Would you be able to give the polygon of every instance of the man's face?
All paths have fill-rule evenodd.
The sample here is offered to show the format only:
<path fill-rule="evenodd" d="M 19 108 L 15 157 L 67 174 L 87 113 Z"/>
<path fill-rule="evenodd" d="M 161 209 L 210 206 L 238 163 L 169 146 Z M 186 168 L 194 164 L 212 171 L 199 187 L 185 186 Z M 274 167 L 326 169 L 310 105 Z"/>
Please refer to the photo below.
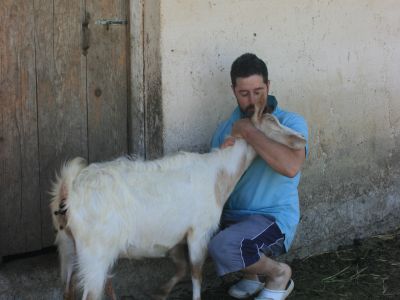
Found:
<path fill-rule="evenodd" d="M 264 83 L 262 75 L 252 75 L 248 77 L 240 77 L 236 79 L 236 85 L 232 88 L 237 100 L 239 106 L 242 112 L 247 116 L 251 116 L 254 112 L 254 106 L 256 102 L 259 98 L 263 92 L 267 96 L 269 89 L 269 80 L 268 84 Z"/>

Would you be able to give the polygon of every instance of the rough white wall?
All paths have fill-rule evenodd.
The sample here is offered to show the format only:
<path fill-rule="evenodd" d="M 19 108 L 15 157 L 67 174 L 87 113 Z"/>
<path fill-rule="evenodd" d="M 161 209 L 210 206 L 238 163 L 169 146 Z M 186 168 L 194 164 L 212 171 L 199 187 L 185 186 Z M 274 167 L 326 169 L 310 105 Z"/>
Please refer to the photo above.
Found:
<path fill-rule="evenodd" d="M 205 150 L 217 123 L 227 117 L 236 104 L 231 91 L 229 74 L 231 62 L 243 52 L 253 52 L 266 60 L 269 68 L 272 91 L 282 107 L 301 113 L 308 120 L 310 129 L 310 156 L 304 170 L 301 191 L 303 217 L 295 247 L 301 255 L 329 248 L 338 243 L 347 243 L 353 238 L 385 230 L 399 225 L 396 216 L 400 215 L 400 177 L 399 173 L 400 141 L 400 17 L 400 2 L 396 0 L 338 0 L 334 1 L 250 0 L 187 1 L 170 0 L 161 2 L 161 33 L 162 87 L 165 147 L 166 153 L 178 150 Z"/>

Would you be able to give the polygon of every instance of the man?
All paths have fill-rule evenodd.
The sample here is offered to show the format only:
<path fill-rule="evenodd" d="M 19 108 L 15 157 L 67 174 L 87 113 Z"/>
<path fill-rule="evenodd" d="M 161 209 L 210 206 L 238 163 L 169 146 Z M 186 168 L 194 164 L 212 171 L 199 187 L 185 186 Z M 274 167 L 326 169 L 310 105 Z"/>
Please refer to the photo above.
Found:
<path fill-rule="evenodd" d="M 224 148 L 234 144 L 236 135 L 242 137 L 254 148 L 258 155 L 255 160 L 239 181 L 224 208 L 221 220 L 221 230 L 209 243 L 209 252 L 216 265 L 217 271 L 220 276 L 240 270 L 244 273 L 243 279 L 229 289 L 229 295 L 239 299 L 258 294 L 255 299 L 285 299 L 292 290 L 294 285 L 291 279 L 291 269 L 287 264 L 271 259 L 288 251 L 293 240 L 299 219 L 298 185 L 300 177 L 300 169 L 306 157 L 306 149 L 294 150 L 268 139 L 264 134 L 254 127 L 248 117 L 253 112 L 255 102 L 261 93 L 268 95 L 270 85 L 266 64 L 254 54 L 245 53 L 233 62 L 231 69 L 232 90 L 237 100 L 238 105 L 229 119 L 218 126 L 211 143 L 212 148 Z M 307 141 L 308 131 L 306 122 L 300 115 L 282 110 L 278 107 L 275 97 L 268 96 L 265 112 L 271 113 L 277 117 L 282 124 L 304 135 Z M 258 279 L 258 275 L 264 275 L 267 279 L 264 285 Z"/>

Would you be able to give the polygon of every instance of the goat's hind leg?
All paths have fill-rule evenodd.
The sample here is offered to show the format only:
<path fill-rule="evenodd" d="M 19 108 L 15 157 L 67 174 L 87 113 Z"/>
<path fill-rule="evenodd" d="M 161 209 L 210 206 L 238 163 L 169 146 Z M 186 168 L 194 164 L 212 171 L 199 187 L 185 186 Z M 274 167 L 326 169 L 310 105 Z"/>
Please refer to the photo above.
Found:
<path fill-rule="evenodd" d="M 75 299 L 75 280 L 74 276 L 75 272 L 76 254 L 74 242 L 72 236 L 68 235 L 64 230 L 58 230 L 56 242 L 58 246 L 58 250 L 59 254 L 61 271 L 61 279 L 65 287 L 63 295 L 63 300 L 71 300 Z"/>
<path fill-rule="evenodd" d="M 89 249 L 78 249 L 77 254 L 78 258 L 79 276 L 81 279 L 81 284 L 84 290 L 82 300 L 97 300 L 102 298 L 104 291 L 105 286 L 107 279 L 108 272 L 111 268 L 114 261 L 112 255 L 106 256 L 109 258 L 105 259 L 106 255 L 98 256 L 95 255 L 96 251 L 89 251 Z"/>
<path fill-rule="evenodd" d="M 75 278 L 74 273 L 71 273 L 71 274 L 65 288 L 63 296 L 63 300 L 74 300 L 75 298 Z"/>
<path fill-rule="evenodd" d="M 182 242 L 178 244 L 173 248 L 169 251 L 169 255 L 173 261 L 176 267 L 176 272 L 174 276 L 165 284 L 161 287 L 159 293 L 153 295 L 154 299 L 160 300 L 165 299 L 172 290 L 177 283 L 182 280 L 182 278 L 186 275 L 188 267 L 188 260 L 186 251 L 187 247 L 187 244 Z"/>
<path fill-rule="evenodd" d="M 193 300 L 201 300 L 201 291 L 202 273 L 202 269 L 207 253 L 207 244 L 208 240 L 202 237 L 197 236 L 197 235 L 193 233 L 188 236 L 188 240 L 189 258 L 191 266 L 192 281 L 193 289 Z"/>
<path fill-rule="evenodd" d="M 75 298 L 75 278 L 74 265 L 68 265 L 68 268 L 66 276 L 64 293 L 63 294 L 63 300 L 74 300 Z"/>
<path fill-rule="evenodd" d="M 111 278 L 108 278 L 106 284 L 105 290 L 106 294 L 109 298 L 109 299 L 113 300 L 117 300 L 117 299 L 112 283 Z"/>

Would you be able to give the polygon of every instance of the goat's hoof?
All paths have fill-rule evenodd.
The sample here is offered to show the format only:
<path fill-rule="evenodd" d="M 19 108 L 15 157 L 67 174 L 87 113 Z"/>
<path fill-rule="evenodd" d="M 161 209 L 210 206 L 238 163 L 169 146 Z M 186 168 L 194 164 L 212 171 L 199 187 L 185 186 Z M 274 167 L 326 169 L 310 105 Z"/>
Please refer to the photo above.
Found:
<path fill-rule="evenodd" d="M 151 297 L 153 300 L 165 300 L 167 299 L 167 295 L 163 294 L 152 294 Z"/>
<path fill-rule="evenodd" d="M 74 292 L 64 292 L 63 296 L 63 300 L 73 300 L 75 299 L 75 295 Z"/>

